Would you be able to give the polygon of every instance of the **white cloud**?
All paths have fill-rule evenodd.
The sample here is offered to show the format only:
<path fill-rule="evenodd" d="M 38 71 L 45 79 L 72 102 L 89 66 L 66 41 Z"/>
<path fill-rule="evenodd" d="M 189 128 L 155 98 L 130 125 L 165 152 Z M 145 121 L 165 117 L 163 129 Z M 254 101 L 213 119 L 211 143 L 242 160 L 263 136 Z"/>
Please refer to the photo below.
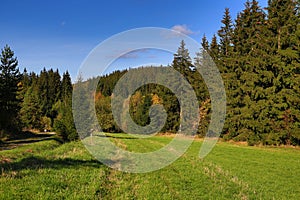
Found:
<path fill-rule="evenodd" d="M 174 25 L 171 29 L 178 32 L 182 34 L 189 35 L 193 34 L 194 32 L 187 27 L 187 26 L 183 24 L 184 25 Z"/>
<path fill-rule="evenodd" d="M 135 59 L 139 57 L 138 51 L 133 51 L 126 53 L 120 56 L 119 58 L 128 59 Z"/>
<path fill-rule="evenodd" d="M 140 58 L 143 54 L 147 54 L 149 53 L 149 49 L 148 48 L 144 48 L 142 49 L 129 49 L 119 50 L 118 52 L 112 53 L 112 54 L 105 57 L 109 58 L 114 58 L 129 59 L 133 59 Z"/>

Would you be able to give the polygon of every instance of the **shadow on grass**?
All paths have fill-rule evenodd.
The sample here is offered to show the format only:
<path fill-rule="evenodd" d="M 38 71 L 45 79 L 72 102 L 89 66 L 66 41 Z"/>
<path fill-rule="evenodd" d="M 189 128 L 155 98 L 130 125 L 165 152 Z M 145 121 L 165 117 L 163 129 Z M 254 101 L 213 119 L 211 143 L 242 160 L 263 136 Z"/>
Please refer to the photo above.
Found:
<path fill-rule="evenodd" d="M 82 167 L 82 166 L 100 168 L 98 167 L 102 165 L 103 164 L 96 160 L 84 160 L 68 158 L 60 159 L 46 159 L 42 157 L 32 156 L 24 158 L 22 160 L 15 162 L 8 162 L 1 164 L 0 162 L 0 169 L 2 170 L 2 174 L 3 172 L 16 171 L 20 171 L 24 169 L 29 169 L 33 170 L 40 169 L 49 169 L 47 168 L 55 169 L 59 170 L 65 168 L 75 168 L 79 166 Z"/>
<path fill-rule="evenodd" d="M 105 137 L 115 139 L 141 139 L 137 137 L 123 136 L 122 134 L 122 136 L 110 134 L 111 135 L 94 135 L 92 136 L 99 137 Z"/>
<path fill-rule="evenodd" d="M 11 135 L 7 141 L 19 140 L 23 139 L 26 140 L 24 139 L 37 138 L 41 138 L 50 137 L 54 135 L 52 132 L 52 134 L 50 133 L 35 133 L 28 131 L 24 131 L 16 134 Z"/>
<path fill-rule="evenodd" d="M 22 133 L 16 134 L 16 136 L 10 138 L 5 141 L 1 141 L 0 144 L 0 151 L 3 150 L 7 150 L 12 149 L 21 145 L 26 144 L 34 143 L 42 141 L 50 140 L 54 140 L 62 144 L 64 142 L 54 134 L 37 134 L 29 132 L 24 132 Z"/>
<path fill-rule="evenodd" d="M 62 140 L 54 136 L 47 136 L 49 137 L 33 138 L 24 139 L 16 140 L 8 141 L 3 144 L 26 144 L 38 142 L 43 141 L 50 140 L 54 140 L 62 144 L 63 143 Z"/>

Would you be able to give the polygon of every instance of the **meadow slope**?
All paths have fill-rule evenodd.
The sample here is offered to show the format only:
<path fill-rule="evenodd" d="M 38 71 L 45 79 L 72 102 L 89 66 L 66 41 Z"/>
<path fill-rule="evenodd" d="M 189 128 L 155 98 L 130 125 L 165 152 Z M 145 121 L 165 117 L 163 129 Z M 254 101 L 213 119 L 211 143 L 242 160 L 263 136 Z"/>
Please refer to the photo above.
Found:
<path fill-rule="evenodd" d="M 210 154 L 201 161 L 198 156 L 202 141 L 194 141 L 188 151 L 174 163 L 165 168 L 151 173 L 135 174 L 122 172 L 111 169 L 100 163 L 90 155 L 81 142 L 70 142 L 62 145 L 55 140 L 48 140 L 22 146 L 11 150 L 0 151 L 0 167 L 1 171 L 0 182 L 0 199 L 300 199 L 300 150 L 291 148 L 259 147 L 249 147 L 219 142 Z M 146 139 L 131 139 L 120 134 L 110 138 L 118 145 L 131 151 L 146 152 L 160 147 L 169 142 L 172 138 L 159 136 Z"/>

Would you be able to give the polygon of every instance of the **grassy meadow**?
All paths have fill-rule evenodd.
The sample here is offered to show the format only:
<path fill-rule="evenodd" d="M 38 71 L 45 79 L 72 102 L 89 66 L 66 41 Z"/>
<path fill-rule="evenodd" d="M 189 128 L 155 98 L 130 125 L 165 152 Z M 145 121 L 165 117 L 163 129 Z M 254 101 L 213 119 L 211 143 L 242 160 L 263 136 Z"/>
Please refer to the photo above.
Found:
<path fill-rule="evenodd" d="M 74 142 L 63 144 L 53 138 L 19 146 L 13 149 L 0 151 L 0 199 L 300 199 L 300 150 L 296 148 L 270 147 L 251 147 L 234 144 L 219 142 L 208 156 L 201 160 L 198 156 L 201 145 L 201 140 L 195 140 L 186 153 L 174 163 L 160 170 L 148 173 L 140 174 L 126 173 L 111 169 L 100 163 L 90 155 L 81 142 Z M 147 152 L 161 147 L 172 139 L 171 137 L 157 136 L 146 139 L 132 139 L 122 134 L 117 134 L 110 138 L 118 145 L 127 150 L 139 152 Z"/>

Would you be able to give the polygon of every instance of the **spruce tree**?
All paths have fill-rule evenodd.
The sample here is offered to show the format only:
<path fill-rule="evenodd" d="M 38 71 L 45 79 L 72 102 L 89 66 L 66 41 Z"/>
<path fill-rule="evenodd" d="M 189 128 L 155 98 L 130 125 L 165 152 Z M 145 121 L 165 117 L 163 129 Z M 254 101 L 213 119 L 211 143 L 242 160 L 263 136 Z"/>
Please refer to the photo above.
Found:
<path fill-rule="evenodd" d="M 268 68 L 274 73 L 274 79 L 273 83 L 274 91 L 270 97 L 273 101 L 273 105 L 271 111 L 272 130 L 273 134 L 268 136 L 267 144 L 275 140 L 276 143 L 291 144 L 299 144 L 300 137 L 299 133 L 300 129 L 300 119 L 299 106 L 300 102 L 299 87 L 299 76 L 300 60 L 299 45 L 300 41 L 299 32 L 299 26 L 300 22 L 299 17 L 299 13 L 297 13 L 297 2 L 292 0 L 282 1 L 284 0 L 270 0 L 268 3 L 268 27 L 269 35 L 268 39 L 270 47 L 269 54 L 273 55 L 269 63 Z"/>
<path fill-rule="evenodd" d="M 207 51 L 209 48 L 209 43 L 207 39 L 205 34 L 204 34 L 201 41 L 201 45 L 203 49 Z"/>
<path fill-rule="evenodd" d="M 229 67 L 227 67 L 229 74 L 228 74 L 232 79 L 233 83 L 226 83 L 228 90 L 228 112 L 230 120 L 227 120 L 226 127 L 230 138 L 235 137 L 239 134 L 239 138 L 252 140 L 251 143 L 255 143 L 260 140 L 260 134 L 268 131 L 265 125 L 267 121 L 264 117 L 260 116 L 260 109 L 266 106 L 264 98 L 260 93 L 264 90 L 263 85 L 259 84 L 260 77 L 269 73 L 264 73 L 266 66 L 266 57 L 268 55 L 264 52 L 266 47 L 262 46 L 267 43 L 264 41 L 265 35 L 265 14 L 259 6 L 257 1 L 253 0 L 245 2 L 245 9 L 237 16 L 233 37 L 233 56 L 234 62 L 228 63 Z"/>
<path fill-rule="evenodd" d="M 58 101 L 56 103 L 53 107 L 57 112 L 57 116 L 55 120 L 54 121 L 54 128 L 58 135 L 65 141 L 70 141 L 78 139 L 78 136 L 75 127 L 72 110 L 72 91 L 73 87 L 71 81 L 70 74 L 67 72 L 63 74 L 63 76 L 62 81 L 59 94 L 61 94 L 61 99 Z"/>
<path fill-rule="evenodd" d="M 14 130 L 16 127 L 16 118 L 19 111 L 20 107 L 19 108 L 20 101 L 17 97 L 19 88 L 19 84 L 21 80 L 21 75 L 18 68 L 18 62 L 16 57 L 14 57 L 14 53 L 8 45 L 7 45 L 2 49 L 0 57 L 1 61 L 0 68 L 0 111 L 1 109 L 0 118 L 0 130 Z"/>
<path fill-rule="evenodd" d="M 179 72 L 183 75 L 188 79 L 189 75 L 191 74 L 192 68 L 192 63 L 188 50 L 185 46 L 185 42 L 182 40 L 176 54 L 174 54 L 173 65 L 172 63 L 173 68 Z"/>
<path fill-rule="evenodd" d="M 81 140 L 89 136 L 94 130 L 95 129 L 98 122 L 94 115 L 94 108 L 90 106 L 92 104 L 91 100 L 92 92 L 88 90 L 88 83 L 83 81 L 81 74 L 77 77 L 77 81 L 75 85 L 74 86 L 72 98 L 72 105 L 74 120 L 76 127 L 77 132 L 79 135 Z"/>
<path fill-rule="evenodd" d="M 48 76 L 47 84 L 48 86 L 48 90 L 47 92 L 48 98 L 45 115 L 50 118 L 52 122 L 56 118 L 57 114 L 57 113 L 52 110 L 53 106 L 56 102 L 60 100 L 61 92 L 61 78 L 59 73 L 58 70 L 54 71 L 55 70 L 51 69 L 47 72 Z"/>
<path fill-rule="evenodd" d="M 221 72 L 225 75 L 225 73 L 230 73 L 232 72 L 232 68 L 231 66 L 233 62 L 232 56 L 233 48 L 233 23 L 230 14 L 229 8 L 226 8 L 224 13 L 223 18 L 221 21 L 222 25 L 220 29 L 218 31 L 218 35 L 220 39 L 219 50 L 220 48 L 219 57 L 220 55 L 219 67 L 218 65 L 220 72 Z M 224 76 L 224 77 L 225 82 L 228 76 Z"/>
<path fill-rule="evenodd" d="M 226 8 L 224 14 L 222 21 L 222 25 L 220 30 L 218 30 L 218 35 L 220 39 L 220 51 L 221 55 L 225 57 L 230 55 L 230 53 L 232 46 L 233 25 L 233 23 L 230 14 L 229 8 Z"/>
<path fill-rule="evenodd" d="M 219 64 L 220 53 L 219 46 L 217 39 L 217 36 L 214 34 L 212 38 L 212 40 L 209 47 L 209 51 L 208 51 L 210 55 L 217 65 Z"/>
<path fill-rule="evenodd" d="M 50 87 L 48 83 L 49 83 L 49 75 L 45 68 L 41 71 L 39 76 L 37 80 L 38 80 L 37 85 L 39 92 L 40 99 L 39 97 L 41 108 L 42 108 L 42 112 L 45 117 L 49 112 L 52 106 L 50 104 L 51 96 L 50 98 L 49 91 L 49 87 Z"/>
<path fill-rule="evenodd" d="M 73 89 L 70 75 L 68 71 L 65 71 L 67 72 L 63 74 L 63 77 L 61 85 L 61 100 L 64 101 L 65 99 L 69 99 L 72 95 L 72 91 Z"/>
<path fill-rule="evenodd" d="M 42 130 L 46 127 L 43 127 L 41 122 L 42 118 L 42 109 L 39 100 L 39 96 L 38 91 L 36 85 L 31 85 L 27 90 L 24 96 L 23 103 L 22 101 L 20 113 L 20 118 L 22 122 L 24 128 Z"/>
<path fill-rule="evenodd" d="M 182 40 L 176 54 L 174 54 L 174 58 L 173 60 L 172 67 L 184 76 L 191 85 L 195 85 L 195 80 L 193 79 L 194 67 L 192 64 L 192 61 L 190 57 L 188 49 L 185 46 L 185 42 Z M 177 91 L 178 95 L 182 96 L 186 96 L 188 91 L 188 89 L 184 87 L 184 85 L 181 81 L 181 79 L 174 77 L 173 79 L 174 85 L 177 85 Z M 184 131 L 181 127 L 183 116 L 182 110 L 179 104 L 176 110 L 179 114 L 181 122 L 179 128 L 178 126 L 179 132 Z"/>

